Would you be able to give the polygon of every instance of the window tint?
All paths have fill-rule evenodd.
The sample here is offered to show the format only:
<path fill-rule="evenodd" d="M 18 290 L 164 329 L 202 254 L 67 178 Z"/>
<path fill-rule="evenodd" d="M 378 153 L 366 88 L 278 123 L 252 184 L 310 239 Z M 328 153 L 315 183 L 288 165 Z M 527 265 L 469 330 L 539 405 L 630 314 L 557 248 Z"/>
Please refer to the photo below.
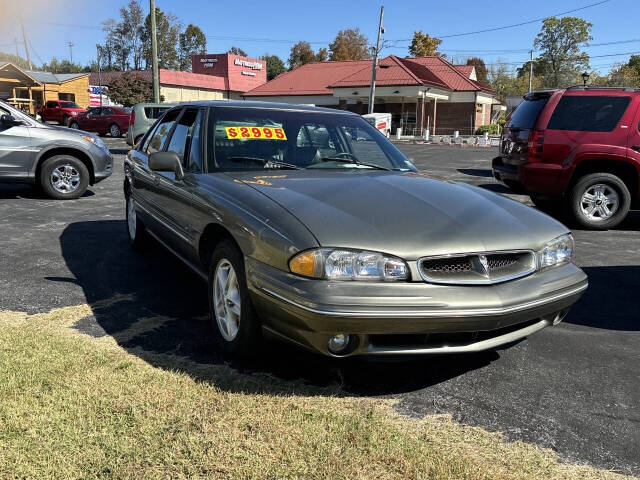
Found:
<path fill-rule="evenodd" d="M 608 132 L 613 130 L 624 113 L 630 101 L 630 97 L 610 96 L 564 96 L 558 104 L 546 128 L 553 130 L 587 131 L 598 132 Z"/>
<path fill-rule="evenodd" d="M 533 127 L 541 111 L 546 104 L 549 97 L 544 97 L 531 100 L 525 100 L 518 105 L 512 114 L 508 124 L 508 128 L 513 129 L 529 129 Z"/>
<path fill-rule="evenodd" d="M 375 130 L 359 128 L 354 128 L 347 131 L 348 135 L 347 136 L 351 149 L 357 158 L 362 159 L 368 163 L 386 166 L 384 152 L 377 148 L 377 143 L 373 136 L 378 134 Z"/>
<path fill-rule="evenodd" d="M 49 101 L 46 103 L 46 107 L 49 108 L 55 108 L 57 104 L 55 101 Z"/>
<path fill-rule="evenodd" d="M 181 109 L 177 109 L 167 113 L 159 123 L 156 129 L 150 139 L 147 143 L 144 150 L 147 155 L 161 150 L 170 131 Z"/>
<path fill-rule="evenodd" d="M 80 107 L 75 102 L 65 101 L 61 101 L 60 104 L 62 108 L 75 108 L 79 109 Z"/>
<path fill-rule="evenodd" d="M 162 115 L 169 107 L 144 107 L 145 116 L 149 119 L 157 119 L 161 117 Z"/>
<path fill-rule="evenodd" d="M 184 113 L 176 125 L 168 146 L 167 151 L 175 152 L 182 158 L 184 158 L 184 154 L 188 149 L 189 143 L 194 131 L 194 126 L 199 113 L 199 109 L 187 109 Z"/>
<path fill-rule="evenodd" d="M 111 108 L 104 108 L 102 114 L 105 115 L 114 115 L 114 110 Z"/>
<path fill-rule="evenodd" d="M 188 151 L 189 156 L 186 167 L 187 170 L 193 172 L 202 172 L 202 131 L 201 126 L 204 115 L 203 110 L 199 110 L 197 116 L 193 125 L 190 129 L 189 136 L 191 139 Z"/>
<path fill-rule="evenodd" d="M 88 109 L 87 114 L 87 115 L 91 115 L 96 116 L 101 114 L 102 109 L 99 107 L 95 108 L 92 108 Z"/>

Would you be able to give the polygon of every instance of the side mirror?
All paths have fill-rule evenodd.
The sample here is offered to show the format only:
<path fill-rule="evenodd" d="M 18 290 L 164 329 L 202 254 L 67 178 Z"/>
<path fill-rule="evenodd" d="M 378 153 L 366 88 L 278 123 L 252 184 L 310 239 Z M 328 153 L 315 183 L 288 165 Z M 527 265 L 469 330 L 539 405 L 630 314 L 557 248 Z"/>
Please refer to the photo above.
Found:
<path fill-rule="evenodd" d="M 5 125 L 14 126 L 18 126 L 23 124 L 24 123 L 20 120 L 16 119 L 15 117 L 11 115 L 5 114 L 0 117 L 0 122 Z"/>
<path fill-rule="evenodd" d="M 162 172 L 174 172 L 176 180 L 181 180 L 184 176 L 184 172 L 182 166 L 182 161 L 179 155 L 174 152 L 162 152 L 155 152 L 149 155 L 148 164 L 151 170 Z"/>

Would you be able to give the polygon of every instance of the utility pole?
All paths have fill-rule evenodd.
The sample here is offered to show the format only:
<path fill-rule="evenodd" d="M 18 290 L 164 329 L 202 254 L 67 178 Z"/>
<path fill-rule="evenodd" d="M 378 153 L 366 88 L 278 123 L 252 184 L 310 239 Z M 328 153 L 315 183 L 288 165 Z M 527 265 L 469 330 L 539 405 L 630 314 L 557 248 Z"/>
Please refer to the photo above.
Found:
<path fill-rule="evenodd" d="M 101 48 L 100 44 L 96 44 L 97 52 L 98 75 L 99 90 L 100 106 L 101 108 L 102 106 L 102 93 L 101 72 Z"/>
<path fill-rule="evenodd" d="M 67 44 L 69 48 L 70 54 L 70 62 L 72 65 L 73 61 L 72 49 L 74 45 L 71 41 L 70 41 L 68 41 Z"/>
<path fill-rule="evenodd" d="M 378 56 L 380 49 L 381 36 L 384 31 L 382 24 L 383 22 L 383 18 L 384 6 L 381 6 L 380 13 L 379 24 L 376 47 L 374 51 L 374 55 L 372 65 L 371 85 L 370 86 L 369 100 L 368 113 L 373 113 L 374 111 L 375 92 L 376 70 L 377 68 Z"/>
<path fill-rule="evenodd" d="M 19 57 L 18 42 L 17 38 L 14 38 L 14 40 L 16 51 L 16 57 Z"/>
<path fill-rule="evenodd" d="M 155 0 L 150 0 L 150 10 L 151 30 L 152 52 L 152 66 L 153 88 L 153 96 L 155 104 L 160 102 L 159 85 L 158 59 L 157 56 L 157 43 L 156 20 Z"/>
<path fill-rule="evenodd" d="M 29 51 L 28 47 L 26 34 L 25 31 L 23 22 L 22 17 L 20 17 L 21 29 L 22 29 L 23 39 L 26 55 L 29 66 L 29 70 L 33 69 Z"/>
<path fill-rule="evenodd" d="M 529 90 L 527 91 L 531 92 L 532 91 L 532 87 L 533 67 L 533 50 L 530 50 L 530 63 L 529 82 Z"/>

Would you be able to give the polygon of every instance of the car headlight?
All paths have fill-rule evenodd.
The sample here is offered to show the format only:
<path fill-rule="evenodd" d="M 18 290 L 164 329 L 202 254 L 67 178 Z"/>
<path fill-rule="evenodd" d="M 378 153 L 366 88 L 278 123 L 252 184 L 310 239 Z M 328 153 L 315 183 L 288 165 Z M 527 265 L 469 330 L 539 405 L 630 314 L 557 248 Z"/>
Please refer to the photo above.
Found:
<path fill-rule="evenodd" d="M 81 135 L 82 138 L 88 141 L 101 148 L 102 148 L 106 147 L 102 139 L 89 135 Z"/>
<path fill-rule="evenodd" d="M 314 278 L 332 280 L 394 281 L 408 279 L 409 273 L 407 265 L 402 259 L 376 252 L 359 250 L 322 248 L 306 251 L 298 254 L 290 260 L 289 266 L 292 273 Z"/>
<path fill-rule="evenodd" d="M 73 116 L 77 116 L 78 114 L 78 112 L 73 111 L 69 113 Z"/>
<path fill-rule="evenodd" d="M 574 244 L 573 238 L 571 234 L 566 234 L 552 240 L 545 245 L 542 250 L 538 252 L 539 264 L 540 268 L 542 268 L 565 263 L 569 263 L 571 260 Z"/>

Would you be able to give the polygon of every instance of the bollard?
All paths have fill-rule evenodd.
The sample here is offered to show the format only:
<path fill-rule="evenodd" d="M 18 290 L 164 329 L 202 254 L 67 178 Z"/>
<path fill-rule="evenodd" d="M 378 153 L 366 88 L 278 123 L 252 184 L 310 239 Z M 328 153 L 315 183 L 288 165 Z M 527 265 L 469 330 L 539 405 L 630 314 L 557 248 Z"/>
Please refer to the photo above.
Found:
<path fill-rule="evenodd" d="M 459 131 L 454 131 L 454 137 L 456 140 L 459 136 Z"/>
<path fill-rule="evenodd" d="M 398 127 L 396 130 L 396 138 L 398 141 L 401 137 L 402 133 L 402 127 Z"/>
<path fill-rule="evenodd" d="M 428 142 L 430 138 L 430 133 L 429 129 L 425 129 L 423 133 L 424 139 Z"/>

